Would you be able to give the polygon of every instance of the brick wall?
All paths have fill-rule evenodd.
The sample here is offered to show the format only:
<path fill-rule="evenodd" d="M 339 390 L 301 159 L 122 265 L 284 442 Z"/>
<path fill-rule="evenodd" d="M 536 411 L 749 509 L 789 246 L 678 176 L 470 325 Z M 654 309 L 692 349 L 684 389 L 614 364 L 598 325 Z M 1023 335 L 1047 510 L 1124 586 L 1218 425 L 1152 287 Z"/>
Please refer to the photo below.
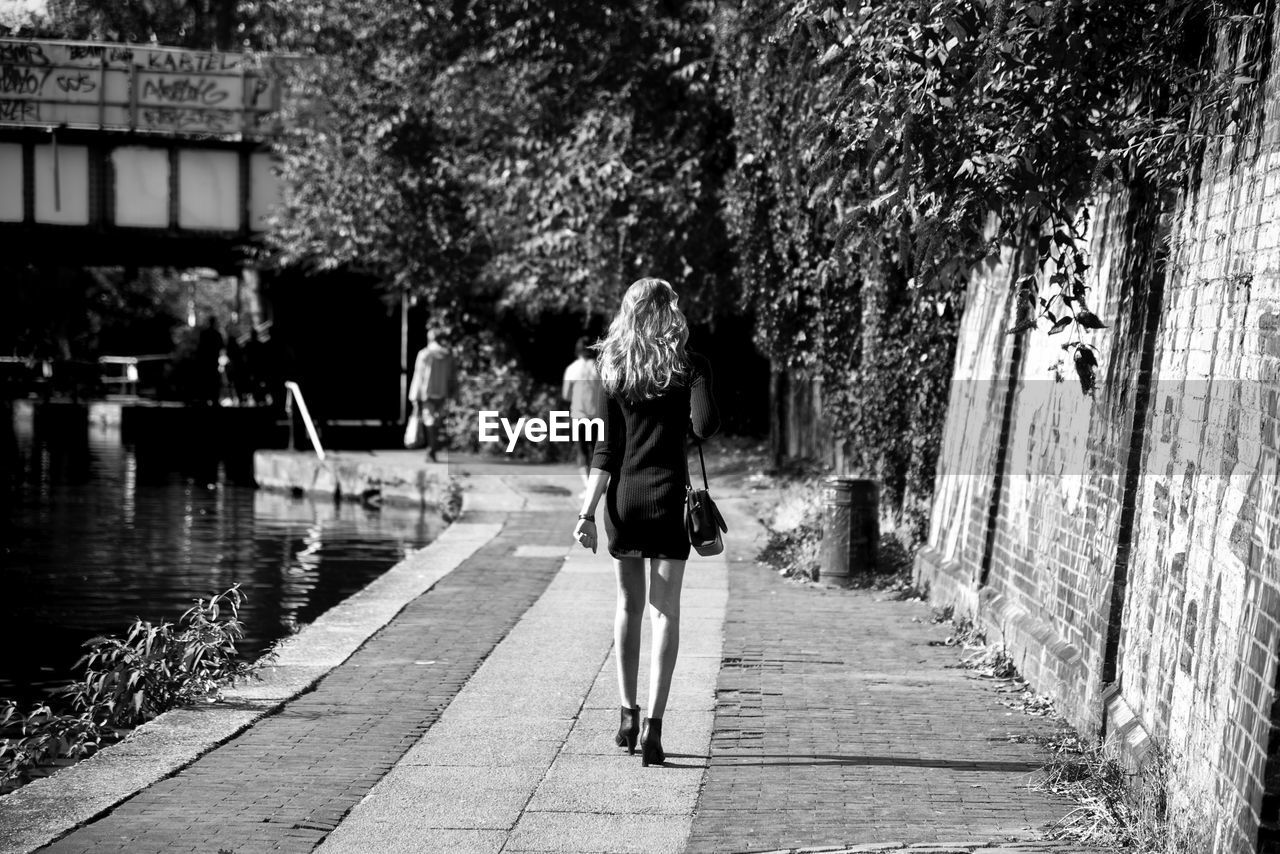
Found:
<path fill-rule="evenodd" d="M 1098 277 L 1090 303 L 1110 321 L 1110 328 L 1085 338 L 1098 347 L 1104 374 L 1098 393 L 1084 396 L 1067 354 L 1059 346 L 1066 336 L 1048 336 L 1047 325 L 1017 337 L 1003 334 L 1014 322 L 1011 290 L 1027 263 L 1010 252 L 994 267 L 976 272 L 969 291 L 934 502 L 930 544 L 920 564 L 936 598 L 982 614 L 997 638 L 1011 649 L 1022 673 L 1055 698 L 1073 724 L 1095 732 L 1102 724 L 1102 686 L 1088 674 L 1103 671 L 1112 605 L 1114 566 L 1121 544 L 1120 525 L 1126 502 L 1126 470 L 1139 409 L 1131 379 L 1142 371 L 1144 351 L 1150 345 L 1147 305 L 1153 277 L 1136 264 L 1127 247 L 1159 237 L 1148 200 L 1117 191 L 1096 207 L 1092 252 Z"/>
<path fill-rule="evenodd" d="M 1259 825 L 1269 752 L 1273 752 L 1272 722 L 1280 615 L 1280 574 L 1275 566 L 1280 537 L 1280 490 L 1278 486 L 1277 393 L 1280 389 L 1280 220 L 1280 161 L 1274 153 L 1280 119 L 1275 113 L 1275 81 L 1258 154 L 1233 167 L 1232 152 L 1226 152 L 1179 211 L 1155 357 L 1156 375 L 1142 467 L 1143 474 L 1119 658 L 1120 679 L 1117 700 L 1168 746 L 1184 806 L 1213 805 L 1208 823 L 1221 850 L 1250 850 Z"/>
<path fill-rule="evenodd" d="M 1091 334 L 1106 372 L 1096 396 L 1083 397 L 1068 363 L 1063 384 L 1047 379 L 1062 351 L 1043 329 L 1009 337 L 1000 333 L 1014 322 L 1009 294 L 1018 261 L 1011 253 L 973 277 L 958 351 L 929 542 L 917 561 L 917 574 L 932 586 L 933 599 L 979 615 L 1038 689 L 1054 696 L 1067 718 L 1083 731 L 1110 736 L 1137 758 L 1156 738 L 1170 755 L 1174 813 L 1205 832 L 1216 851 L 1278 850 L 1273 831 L 1280 808 L 1280 739 L 1274 738 L 1280 611 L 1280 77 L 1266 81 L 1262 130 L 1239 151 L 1219 151 L 1168 221 L 1157 218 L 1160 205 L 1138 186 L 1111 191 L 1095 209 L 1093 303 L 1110 328 Z"/>

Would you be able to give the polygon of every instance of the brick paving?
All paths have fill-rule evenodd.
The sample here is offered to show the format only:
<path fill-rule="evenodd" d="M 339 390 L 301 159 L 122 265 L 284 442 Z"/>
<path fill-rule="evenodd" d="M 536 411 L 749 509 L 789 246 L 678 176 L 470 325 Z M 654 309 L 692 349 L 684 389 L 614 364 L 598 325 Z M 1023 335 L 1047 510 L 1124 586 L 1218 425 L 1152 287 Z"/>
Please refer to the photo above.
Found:
<path fill-rule="evenodd" d="M 312 690 L 175 775 L 148 788 L 98 820 L 41 849 L 50 852 L 236 852 L 312 850 L 421 737 L 489 653 L 539 597 L 561 565 L 559 557 L 514 556 L 518 546 L 564 544 L 563 512 L 511 514 L 502 532 L 414 602 Z"/>
<path fill-rule="evenodd" d="M 1026 847 L 1042 827 L 1068 813 L 1074 805 L 1030 788 L 1046 756 L 1027 739 L 1055 732 L 1054 723 L 1001 706 L 991 681 L 959 668 L 954 648 L 928 645 L 946 636 L 945 628 L 929 624 L 930 609 L 922 603 L 879 601 L 875 594 L 800 586 L 752 563 L 744 553 L 730 572 L 730 595 L 710 764 L 686 852 L 840 850 L 875 843 L 869 850 L 890 850 L 917 843 L 944 844 L 939 851 L 964 850 L 997 841 L 1029 840 L 1008 850 L 1075 850 L 1070 846 Z"/>
<path fill-rule="evenodd" d="M 770 852 L 761 852 L 757 854 L 889 854 L 896 851 L 905 854 L 1077 854 L 1090 850 L 1080 848 L 1077 844 L 1065 841 L 1044 840 L 1040 841 L 1018 841 L 1006 843 L 974 844 L 955 844 L 921 843 L 906 845 L 902 843 L 873 843 L 854 846 L 791 848 Z"/>

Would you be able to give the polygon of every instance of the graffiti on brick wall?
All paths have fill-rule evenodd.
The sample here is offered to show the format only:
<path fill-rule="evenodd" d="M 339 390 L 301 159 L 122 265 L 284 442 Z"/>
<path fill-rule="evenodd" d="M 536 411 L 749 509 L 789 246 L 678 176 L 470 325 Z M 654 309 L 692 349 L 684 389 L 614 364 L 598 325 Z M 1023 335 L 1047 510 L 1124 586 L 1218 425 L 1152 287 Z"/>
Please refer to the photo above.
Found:
<path fill-rule="evenodd" d="M 0 124 L 84 127 L 97 129 L 220 134 L 259 133 L 268 129 L 262 117 L 280 103 L 280 68 L 237 53 L 169 48 L 30 40 L 0 39 Z"/>

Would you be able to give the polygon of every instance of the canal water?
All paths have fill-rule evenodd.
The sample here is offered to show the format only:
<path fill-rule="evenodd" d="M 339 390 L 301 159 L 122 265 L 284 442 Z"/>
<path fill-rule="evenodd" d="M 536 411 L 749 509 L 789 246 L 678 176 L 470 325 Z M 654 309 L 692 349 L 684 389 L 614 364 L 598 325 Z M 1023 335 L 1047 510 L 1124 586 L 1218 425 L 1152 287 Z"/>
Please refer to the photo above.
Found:
<path fill-rule="evenodd" d="M 84 641 L 101 634 L 123 634 L 134 618 L 175 621 L 198 597 L 209 597 L 238 583 L 247 598 L 240 615 L 246 631 L 241 650 L 251 658 L 306 624 L 436 537 L 443 527 L 437 512 L 388 507 L 380 509 L 259 491 L 228 474 L 228 465 L 191 449 L 154 453 L 124 445 L 118 426 L 70 419 L 70 423 L 40 424 L 20 407 L 5 438 L 4 520 L 0 532 L 0 696 L 30 702 L 69 678 Z"/>

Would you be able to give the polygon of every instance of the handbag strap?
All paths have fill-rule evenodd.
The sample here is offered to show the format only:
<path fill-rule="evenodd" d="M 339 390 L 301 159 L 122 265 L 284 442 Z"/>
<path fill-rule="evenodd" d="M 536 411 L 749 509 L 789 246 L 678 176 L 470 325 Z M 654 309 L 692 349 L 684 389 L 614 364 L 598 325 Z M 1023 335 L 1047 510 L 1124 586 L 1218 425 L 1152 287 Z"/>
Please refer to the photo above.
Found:
<path fill-rule="evenodd" d="M 704 485 L 704 490 L 709 490 L 705 466 L 705 461 L 703 456 L 702 445 L 701 441 L 694 441 L 698 449 L 702 478 Z"/>

